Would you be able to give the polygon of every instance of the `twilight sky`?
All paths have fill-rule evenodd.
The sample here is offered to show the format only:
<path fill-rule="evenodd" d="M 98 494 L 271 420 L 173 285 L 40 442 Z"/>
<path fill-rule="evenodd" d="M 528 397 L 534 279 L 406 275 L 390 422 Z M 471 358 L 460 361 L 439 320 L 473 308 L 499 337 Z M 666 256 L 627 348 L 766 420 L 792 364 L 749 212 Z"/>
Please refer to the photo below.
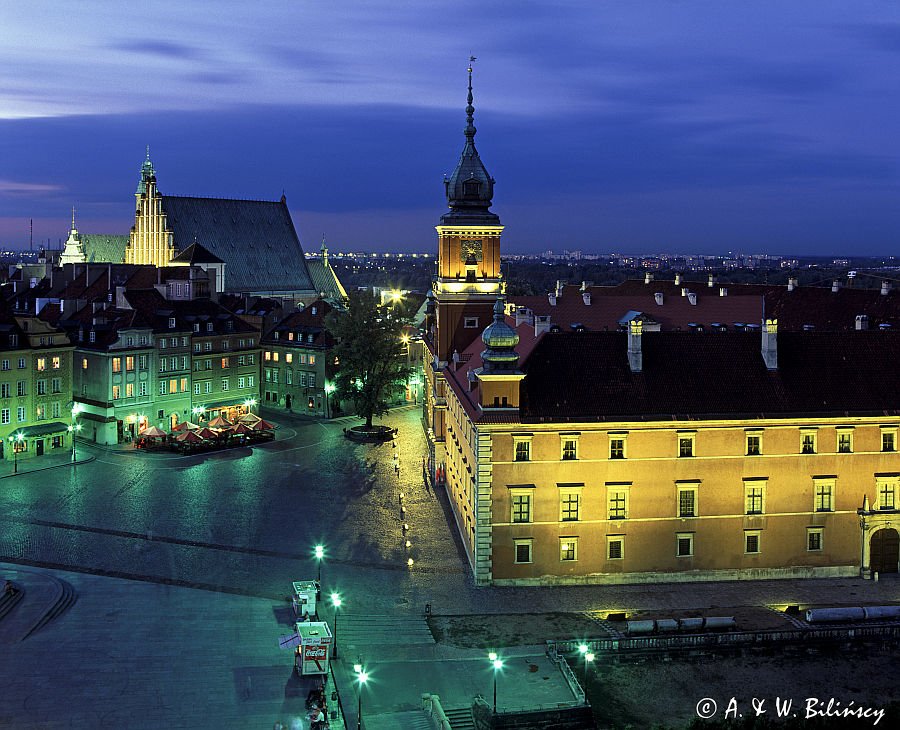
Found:
<path fill-rule="evenodd" d="M 809 253 L 895 254 L 900 236 L 900 6 L 888 0 L 743 0 L 423 1 L 379 0 L 273 2 L 156 0 L 139 3 L 32 0 L 0 3 L 0 246 L 28 246 L 28 220 L 33 217 L 35 243 L 65 239 L 73 204 L 82 232 L 127 233 L 133 222 L 134 192 L 147 143 L 164 193 L 277 200 L 284 190 L 305 249 L 316 249 L 324 231 L 333 250 L 435 250 L 434 226 L 446 208 L 441 175 L 452 171 L 463 144 L 466 58 L 475 54 L 476 146 L 497 183 L 493 208 L 503 221 L 506 252 L 553 250 Z"/>

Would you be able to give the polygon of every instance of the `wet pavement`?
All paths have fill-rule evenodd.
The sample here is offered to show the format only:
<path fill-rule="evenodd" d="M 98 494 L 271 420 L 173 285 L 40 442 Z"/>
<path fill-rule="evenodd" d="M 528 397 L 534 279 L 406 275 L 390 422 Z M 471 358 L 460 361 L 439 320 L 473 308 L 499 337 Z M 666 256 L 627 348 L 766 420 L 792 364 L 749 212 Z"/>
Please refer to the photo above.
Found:
<path fill-rule="evenodd" d="M 421 461 L 425 446 L 418 408 L 393 411 L 384 421 L 400 430 L 394 443 L 361 446 L 344 439 L 341 429 L 357 422 L 351 418 L 324 423 L 264 409 L 263 416 L 279 425 L 276 442 L 214 453 L 187 456 L 78 445 L 78 459 L 91 460 L 0 480 L 0 561 L 69 574 L 85 593 L 68 613 L 18 646 L 22 662 L 53 662 L 55 645 L 68 673 L 56 673 L 53 682 L 76 681 L 79 653 L 109 655 L 115 667 L 148 654 L 155 672 L 146 676 L 147 688 L 156 682 L 174 695 L 156 697 L 143 687 L 128 711 L 164 712 L 167 726 L 178 727 L 179 703 L 185 701 L 185 727 L 239 727 L 249 716 L 271 728 L 283 696 L 283 665 L 290 662 L 276 650 L 279 616 L 292 580 L 314 578 L 321 566 L 324 594 L 340 591 L 346 614 L 421 617 L 428 602 L 435 614 L 687 609 L 773 604 L 891 603 L 900 599 L 900 583 L 857 579 L 753 581 L 623 586 L 578 586 L 547 588 L 474 588 L 445 497 L 422 481 Z M 17 664 L 7 664 L 0 677 L 17 721 L 29 720 L 41 728 L 49 710 L 35 707 L 34 690 L 18 679 Z M 259 713 L 239 699 L 234 673 L 239 667 L 270 667 L 258 677 L 274 695 Z M 73 708 L 97 691 L 96 704 L 106 706 L 107 715 L 90 721 L 97 727 L 118 727 L 123 715 L 114 709 L 119 676 L 107 690 L 78 678 Z M 232 720 L 218 724 L 195 694 L 210 682 L 222 682 L 215 696 Z M 434 670 L 408 670 L 400 653 L 391 671 L 422 677 Z M 327 549 L 320 567 L 312 555 L 316 543 Z M 202 672 L 192 671 L 194 652 L 202 652 Z M 408 709 L 417 701 L 414 692 L 396 703 Z M 142 650 L 133 654 L 119 644 L 137 642 Z M 460 665 L 446 670 L 465 676 Z M 74 638 L 62 644 L 59 631 Z M 129 639 L 132 623 L 141 629 Z M 166 670 L 166 656 L 177 657 Z"/>

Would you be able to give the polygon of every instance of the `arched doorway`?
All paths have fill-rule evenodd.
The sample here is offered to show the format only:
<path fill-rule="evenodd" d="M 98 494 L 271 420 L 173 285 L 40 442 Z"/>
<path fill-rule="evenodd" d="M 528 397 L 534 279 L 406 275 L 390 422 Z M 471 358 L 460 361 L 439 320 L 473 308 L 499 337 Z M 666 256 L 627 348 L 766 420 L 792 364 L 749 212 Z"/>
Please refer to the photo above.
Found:
<path fill-rule="evenodd" d="M 872 534 L 870 545 L 870 569 L 879 573 L 897 573 L 900 560 L 900 536 L 894 528 L 884 528 L 876 531 Z"/>

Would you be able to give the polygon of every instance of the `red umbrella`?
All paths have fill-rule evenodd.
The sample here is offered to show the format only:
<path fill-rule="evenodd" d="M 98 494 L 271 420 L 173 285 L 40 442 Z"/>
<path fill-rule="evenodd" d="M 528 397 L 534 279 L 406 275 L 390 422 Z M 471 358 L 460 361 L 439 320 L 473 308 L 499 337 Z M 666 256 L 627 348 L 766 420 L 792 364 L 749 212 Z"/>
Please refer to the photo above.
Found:
<path fill-rule="evenodd" d="M 208 426 L 212 428 L 229 428 L 232 424 L 228 420 L 221 416 L 218 416 L 209 421 Z"/>
<path fill-rule="evenodd" d="M 207 427 L 203 427 L 193 432 L 198 436 L 203 439 L 213 439 L 218 438 L 219 434 L 215 431 Z"/>
<path fill-rule="evenodd" d="M 231 428 L 232 433 L 237 434 L 244 434 L 251 433 L 252 429 L 247 424 L 243 423 L 239 423 Z"/>
<path fill-rule="evenodd" d="M 253 431 L 274 430 L 276 426 L 262 419 L 250 425 L 250 427 Z"/>
<path fill-rule="evenodd" d="M 181 432 L 187 430 L 195 430 L 199 428 L 199 426 L 189 421 L 180 422 L 171 430 L 174 432 Z"/>
<path fill-rule="evenodd" d="M 168 434 L 161 429 L 155 426 L 151 426 L 143 430 L 139 435 L 142 437 L 146 437 L 157 438 L 164 437 Z"/>
<path fill-rule="evenodd" d="M 255 414 L 251 413 L 247 413 L 239 417 L 237 420 L 244 423 L 250 424 L 255 423 L 263 419 Z"/>
<path fill-rule="evenodd" d="M 184 432 L 180 434 L 176 437 L 176 441 L 184 443 L 198 443 L 204 440 L 198 435 L 196 431 L 189 430 Z"/>

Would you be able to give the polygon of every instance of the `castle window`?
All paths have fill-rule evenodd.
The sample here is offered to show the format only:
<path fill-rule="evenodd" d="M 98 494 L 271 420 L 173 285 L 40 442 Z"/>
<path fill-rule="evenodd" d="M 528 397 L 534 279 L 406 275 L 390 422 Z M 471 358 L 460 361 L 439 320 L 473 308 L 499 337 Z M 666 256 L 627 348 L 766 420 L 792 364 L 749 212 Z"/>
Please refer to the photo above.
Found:
<path fill-rule="evenodd" d="M 801 454 L 815 454 L 817 447 L 817 431 L 814 429 L 810 429 L 806 430 L 801 430 Z"/>
<path fill-rule="evenodd" d="M 897 427 L 882 427 L 881 431 L 882 447 L 882 452 L 892 452 L 896 451 L 897 435 Z"/>
<path fill-rule="evenodd" d="M 478 317 L 464 317 L 464 328 L 478 328 Z"/>
<path fill-rule="evenodd" d="M 510 489 L 511 509 L 511 521 L 514 523 L 530 523 L 532 520 L 532 489 L 520 490 L 514 490 Z"/>
<path fill-rule="evenodd" d="M 695 517 L 698 515 L 697 500 L 698 485 L 695 483 L 690 485 L 677 484 L 678 510 L 678 517 L 683 518 Z"/>
<path fill-rule="evenodd" d="M 676 533 L 676 557 L 689 557 L 694 555 L 694 537 L 693 533 Z"/>
<path fill-rule="evenodd" d="M 617 536 L 607 536 L 607 558 L 610 560 L 617 560 L 624 559 L 624 536 L 619 535 Z"/>
<path fill-rule="evenodd" d="M 609 434 L 609 459 L 626 459 L 626 454 L 625 448 L 626 444 L 626 434 L 620 433 L 616 434 Z"/>
<path fill-rule="evenodd" d="M 621 485 L 607 485 L 607 490 L 608 518 L 611 520 L 620 520 L 627 519 L 628 509 L 628 487 Z"/>
<path fill-rule="evenodd" d="M 896 504 L 895 500 L 897 487 L 897 477 L 891 478 L 880 478 L 876 480 L 877 489 L 878 509 L 883 510 L 894 510 Z"/>
<path fill-rule="evenodd" d="M 693 457 L 695 453 L 695 440 L 696 434 L 693 432 L 678 432 L 678 454 L 679 458 Z"/>
<path fill-rule="evenodd" d="M 580 507 L 582 487 L 565 487 L 560 490 L 560 522 L 580 521 Z"/>
<path fill-rule="evenodd" d="M 807 528 L 807 550 L 811 552 L 823 550 L 823 535 L 824 529 L 820 527 L 814 528 Z"/>
<path fill-rule="evenodd" d="M 561 434 L 561 460 L 578 460 L 578 434 L 567 433 L 569 434 Z"/>
<path fill-rule="evenodd" d="M 467 197 L 474 197 L 479 196 L 481 184 L 479 180 L 466 180 L 463 184 L 463 194 Z"/>
<path fill-rule="evenodd" d="M 814 492 L 815 496 L 814 501 L 814 508 L 816 512 L 832 512 L 834 509 L 834 499 L 835 481 L 833 478 L 827 479 L 818 479 L 814 478 Z"/>
<path fill-rule="evenodd" d="M 518 539 L 514 540 L 515 560 L 513 561 L 517 564 L 532 563 L 533 540 L 529 538 L 530 539 Z"/>
<path fill-rule="evenodd" d="M 560 540 L 560 561 L 563 562 L 576 561 L 577 557 L 578 537 L 562 537 Z"/>
<path fill-rule="evenodd" d="M 531 448 L 532 436 L 513 436 L 514 446 L 514 460 L 518 462 L 526 462 L 531 460 Z"/>
<path fill-rule="evenodd" d="M 762 455 L 762 433 L 757 431 L 758 432 L 750 432 L 746 433 L 746 456 Z"/>
<path fill-rule="evenodd" d="M 852 453 L 853 447 L 853 432 L 852 428 L 837 428 L 837 449 L 838 453 Z"/>
<path fill-rule="evenodd" d="M 754 480 L 745 482 L 745 513 L 748 515 L 756 515 L 763 514 L 765 509 L 765 481 Z"/>
<path fill-rule="evenodd" d="M 760 543 L 761 532 L 757 530 L 753 531 L 745 531 L 745 554 L 757 554 L 761 552 Z"/>

